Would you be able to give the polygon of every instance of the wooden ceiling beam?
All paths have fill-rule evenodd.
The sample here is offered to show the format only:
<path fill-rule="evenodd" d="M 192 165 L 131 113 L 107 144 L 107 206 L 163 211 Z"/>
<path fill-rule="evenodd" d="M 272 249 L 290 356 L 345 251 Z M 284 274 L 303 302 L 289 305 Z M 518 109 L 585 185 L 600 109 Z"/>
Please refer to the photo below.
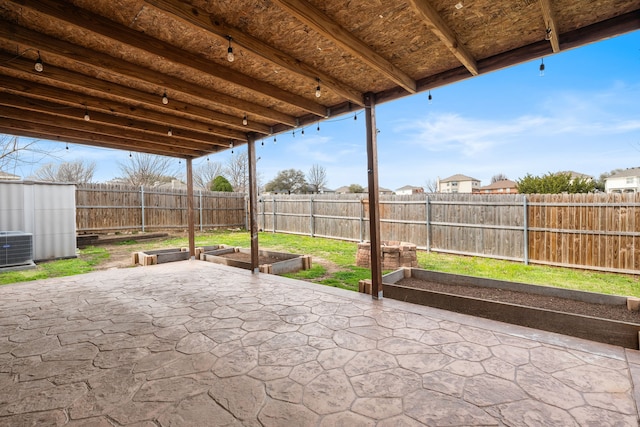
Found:
<path fill-rule="evenodd" d="M 136 143 L 142 143 L 174 149 L 180 152 L 206 153 L 216 148 L 216 146 L 210 144 L 194 143 L 185 143 L 167 135 L 155 135 L 136 130 L 126 129 L 101 122 L 92 120 L 87 121 L 81 116 L 74 118 L 69 118 L 58 115 L 50 114 L 10 107 L 0 105 L 0 116 L 4 119 L 10 119 L 28 121 L 35 124 L 55 127 L 60 129 L 60 134 L 63 138 L 70 133 L 77 132 L 99 136 L 109 136 L 118 137 Z"/>
<path fill-rule="evenodd" d="M 66 136 L 61 136 L 65 129 L 55 126 L 37 124 L 27 121 L 17 119 L 3 118 L 0 122 L 0 132 L 6 134 L 55 141 L 73 143 L 127 151 L 134 151 L 173 157 L 191 158 L 200 157 L 207 154 L 195 151 L 179 150 L 178 148 L 169 146 L 158 146 L 150 143 L 134 142 L 125 138 L 103 135 L 99 135 L 85 132 L 73 131 L 66 132 Z"/>
<path fill-rule="evenodd" d="M 25 96 L 35 97 L 49 101 L 62 102 L 72 105 L 79 105 L 92 111 L 102 111 L 109 114 L 118 114 L 125 117 L 134 117 L 139 120 L 148 121 L 167 126 L 177 127 L 225 138 L 231 138 L 237 140 L 246 141 L 245 133 L 176 116 L 172 116 L 159 112 L 117 103 L 88 95 L 74 92 L 47 85 L 0 75 L 0 92 L 9 91 L 21 93 Z"/>
<path fill-rule="evenodd" d="M 471 74 L 475 76 L 479 74 L 478 67 L 475 59 L 464 46 L 459 43 L 457 36 L 447 25 L 437 11 L 428 0 L 410 0 L 414 9 L 428 27 L 466 68 Z"/>
<path fill-rule="evenodd" d="M 10 0 L 15 3 L 47 16 L 73 25 L 117 42 L 146 52 L 172 62 L 176 64 L 194 69 L 200 72 L 221 80 L 307 111 L 322 117 L 326 116 L 326 107 L 308 99 L 252 77 L 227 67 L 222 66 L 204 58 L 166 43 L 146 34 L 116 23 L 77 6 L 73 7 L 51 0 Z"/>
<path fill-rule="evenodd" d="M 410 76 L 383 57 L 362 41 L 305 0 L 272 0 L 278 5 L 300 21 L 312 28 L 325 38 L 335 43 L 385 76 L 411 93 L 416 93 L 416 82 Z"/>
<path fill-rule="evenodd" d="M 554 53 L 558 53 L 560 50 L 560 45 L 558 27 L 556 22 L 555 15 L 552 8 L 550 0 L 540 0 L 540 5 L 542 12 L 545 24 L 545 38 L 549 40 L 551 44 Z"/>
<path fill-rule="evenodd" d="M 257 122 L 251 118 L 246 126 L 242 124 L 242 118 L 221 113 L 173 99 L 167 105 L 163 105 L 159 96 L 102 80 L 93 78 L 49 64 L 46 64 L 46 72 L 37 75 L 38 79 L 42 78 L 63 84 L 69 84 L 73 81 L 73 85 L 94 92 L 116 96 L 123 99 L 122 102 L 130 105 L 152 109 L 156 111 L 166 113 L 168 109 L 172 113 L 176 112 L 182 117 L 186 116 L 193 120 L 203 121 L 217 125 L 228 126 L 242 132 L 251 131 L 263 134 L 268 134 L 270 130 L 269 126 Z M 12 55 L 0 51 L 0 74 L 3 68 L 13 70 L 33 77 L 33 61 L 23 58 L 16 58 Z"/>
<path fill-rule="evenodd" d="M 215 146 L 227 148 L 229 144 L 229 140 L 218 138 L 203 139 L 206 135 L 178 128 L 174 129 L 170 126 L 153 124 L 107 114 L 100 112 L 93 111 L 90 115 L 91 122 L 120 128 L 127 132 L 128 136 L 139 133 L 141 138 L 142 134 L 146 134 L 169 141 L 177 146 L 187 148 L 198 148 L 204 150 L 209 150 Z M 63 106 L 43 101 L 35 101 L 23 96 L 8 93 L 4 93 L 0 98 L 0 106 L 13 107 L 28 112 L 42 113 L 66 119 L 76 120 L 83 119 L 85 110 L 79 107 Z M 169 129 L 172 135 L 167 139 Z"/>
<path fill-rule="evenodd" d="M 324 87 L 362 107 L 364 106 L 362 93 L 320 70 L 314 68 L 244 32 L 210 16 L 206 11 L 185 3 L 165 0 L 145 0 L 145 2 L 162 11 L 191 25 L 216 35 L 223 39 L 231 37 L 234 44 L 239 45 L 263 59 L 273 63 L 291 72 L 314 80 L 319 77 Z"/>
<path fill-rule="evenodd" d="M 40 51 L 43 61 L 47 62 L 47 56 L 58 57 L 71 61 L 75 61 L 113 75 L 118 75 L 145 83 L 155 85 L 159 88 L 164 88 L 190 96 L 198 98 L 212 105 L 217 105 L 226 109 L 230 108 L 293 126 L 297 123 L 295 118 L 287 114 L 279 112 L 269 108 L 259 106 L 254 103 L 238 99 L 175 77 L 168 76 L 146 68 L 76 45 L 21 27 L 6 21 L 0 20 L 0 39 L 1 39 L 31 47 Z"/>

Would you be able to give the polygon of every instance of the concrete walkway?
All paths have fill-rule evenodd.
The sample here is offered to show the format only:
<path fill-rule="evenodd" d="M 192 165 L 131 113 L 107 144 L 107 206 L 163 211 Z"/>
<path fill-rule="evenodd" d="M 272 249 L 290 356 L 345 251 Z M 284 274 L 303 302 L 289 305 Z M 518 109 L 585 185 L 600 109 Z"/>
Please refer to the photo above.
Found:
<path fill-rule="evenodd" d="M 255 276 L 245 271 L 198 261 L 98 272 L 80 276 L 0 287 L 0 426 L 283 426 L 637 426 L 640 383 L 640 352 L 389 300 L 374 302 L 368 296 L 263 274 Z"/>

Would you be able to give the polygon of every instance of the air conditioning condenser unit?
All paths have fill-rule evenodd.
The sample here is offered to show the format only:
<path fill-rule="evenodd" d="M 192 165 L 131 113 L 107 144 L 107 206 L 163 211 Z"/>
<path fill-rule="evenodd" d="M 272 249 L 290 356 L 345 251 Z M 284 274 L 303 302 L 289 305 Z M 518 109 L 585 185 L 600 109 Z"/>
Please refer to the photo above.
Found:
<path fill-rule="evenodd" d="M 0 231 L 0 268 L 25 265 L 33 265 L 33 237 L 31 233 L 27 233 L 20 231 Z"/>

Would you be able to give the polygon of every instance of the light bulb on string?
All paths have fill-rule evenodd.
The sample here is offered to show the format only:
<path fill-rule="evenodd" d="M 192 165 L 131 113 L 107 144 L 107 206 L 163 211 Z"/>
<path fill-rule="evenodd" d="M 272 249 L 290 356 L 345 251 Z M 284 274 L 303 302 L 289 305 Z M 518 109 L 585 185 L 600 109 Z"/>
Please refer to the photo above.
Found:
<path fill-rule="evenodd" d="M 320 127 L 319 122 L 318 122 L 316 131 L 319 132 L 320 131 Z"/>
<path fill-rule="evenodd" d="M 233 62 L 235 58 L 231 44 L 232 38 L 231 36 L 227 36 L 228 41 L 227 58 L 228 62 Z"/>
<path fill-rule="evenodd" d="M 539 67 L 539 73 L 540 77 L 543 77 L 545 72 L 545 67 L 544 60 L 545 59 L 541 58 L 541 63 Z"/>
<path fill-rule="evenodd" d="M 35 71 L 40 72 L 42 72 L 44 68 L 43 66 L 43 62 L 40 55 L 40 53 L 38 50 L 38 58 L 37 58 L 35 63 L 34 66 Z"/>
<path fill-rule="evenodd" d="M 169 136 L 172 136 L 173 135 L 172 130 L 172 128 L 169 128 L 167 132 L 168 137 Z"/>
<path fill-rule="evenodd" d="M 69 146 L 67 142 L 66 145 L 66 147 L 65 147 L 67 151 L 69 150 Z"/>
<path fill-rule="evenodd" d="M 317 81 L 317 85 L 315 93 L 315 95 L 317 98 L 321 97 L 321 93 L 320 80 L 318 77 L 316 80 Z"/>
<path fill-rule="evenodd" d="M 357 113 L 354 113 L 354 115 L 353 120 L 356 121 L 357 121 Z"/>
<path fill-rule="evenodd" d="M 293 138 L 295 138 L 295 130 L 293 130 L 292 133 Z"/>
<path fill-rule="evenodd" d="M 428 103 L 431 104 L 432 104 L 432 100 L 433 98 L 430 90 L 429 89 L 428 96 Z"/>
<path fill-rule="evenodd" d="M 302 128 L 301 133 L 301 135 L 304 135 L 305 134 L 304 129 L 305 128 Z"/>
<path fill-rule="evenodd" d="M 89 109 L 85 109 L 85 113 L 83 118 L 84 118 L 85 121 L 90 121 L 90 116 L 88 110 Z"/>
<path fill-rule="evenodd" d="M 275 136 L 274 137 L 274 141 L 273 139 L 274 145 L 277 144 L 277 140 Z"/>
<path fill-rule="evenodd" d="M 264 146 L 264 139 L 262 139 L 261 142 L 261 146 Z"/>
<path fill-rule="evenodd" d="M 242 124 L 246 126 L 247 124 L 248 126 L 248 118 L 246 112 L 243 117 Z"/>
<path fill-rule="evenodd" d="M 129 158 L 132 158 L 132 154 L 131 151 L 129 154 Z"/>
<path fill-rule="evenodd" d="M 169 102 L 169 100 L 165 89 L 163 96 L 162 97 L 162 104 L 167 105 Z"/>

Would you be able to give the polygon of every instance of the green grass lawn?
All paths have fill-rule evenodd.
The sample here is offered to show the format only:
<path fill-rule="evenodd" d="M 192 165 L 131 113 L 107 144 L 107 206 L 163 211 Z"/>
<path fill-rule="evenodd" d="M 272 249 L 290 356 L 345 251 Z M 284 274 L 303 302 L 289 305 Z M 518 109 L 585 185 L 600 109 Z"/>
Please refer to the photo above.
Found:
<path fill-rule="evenodd" d="M 431 270 L 511 281 L 568 288 L 602 293 L 640 297 L 640 276 L 624 275 L 545 266 L 527 265 L 520 263 L 483 258 L 431 253 L 418 251 L 418 267 Z M 312 269 L 285 275 L 289 277 L 351 290 L 357 290 L 359 280 L 371 278 L 369 270 L 355 266 L 357 246 L 356 242 L 351 242 L 287 234 L 275 234 L 266 232 L 259 235 L 260 248 L 311 255 L 313 259 Z M 83 249 L 77 259 L 55 261 L 39 264 L 37 269 L 18 272 L 0 273 L 0 284 L 85 273 L 99 267 L 110 255 L 108 251 L 102 247 Z M 218 244 L 246 247 L 250 247 L 250 235 L 246 232 L 227 231 L 196 234 L 196 246 L 206 246 Z M 180 247 L 188 246 L 187 237 L 182 237 L 150 242 L 136 242 L 133 235 L 131 240 L 119 245 L 127 247 L 131 252 L 148 249 Z"/>

